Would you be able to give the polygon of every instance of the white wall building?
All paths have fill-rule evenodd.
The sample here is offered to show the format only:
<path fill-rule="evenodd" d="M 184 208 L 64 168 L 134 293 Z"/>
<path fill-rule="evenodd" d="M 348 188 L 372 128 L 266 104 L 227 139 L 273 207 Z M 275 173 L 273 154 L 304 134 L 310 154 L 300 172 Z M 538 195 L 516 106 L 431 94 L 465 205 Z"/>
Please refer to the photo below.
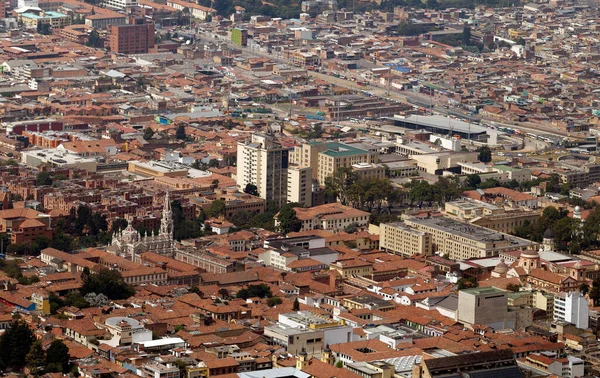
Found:
<path fill-rule="evenodd" d="M 565 321 L 573 324 L 578 328 L 583 329 L 587 329 L 589 324 L 589 303 L 585 297 L 578 291 L 572 291 L 574 292 L 556 294 L 554 298 L 554 319 L 556 320 Z"/>
<path fill-rule="evenodd" d="M 298 203 L 306 207 L 312 207 L 312 168 L 310 167 L 290 166 L 288 170 L 287 183 L 287 203 Z"/>

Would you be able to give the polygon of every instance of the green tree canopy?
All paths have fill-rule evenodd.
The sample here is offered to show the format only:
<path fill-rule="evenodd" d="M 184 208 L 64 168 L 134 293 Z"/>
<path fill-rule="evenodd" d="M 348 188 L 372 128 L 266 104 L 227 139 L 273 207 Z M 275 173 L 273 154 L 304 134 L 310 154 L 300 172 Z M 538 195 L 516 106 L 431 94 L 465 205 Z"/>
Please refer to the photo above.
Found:
<path fill-rule="evenodd" d="M 144 130 L 143 140 L 151 140 L 155 134 L 154 130 L 152 128 L 148 127 Z"/>
<path fill-rule="evenodd" d="M 61 372 L 65 373 L 69 371 L 69 350 L 62 340 L 57 339 L 52 342 L 48 348 L 46 354 L 46 371 L 51 372 Z"/>
<path fill-rule="evenodd" d="M 253 297 L 264 298 L 268 298 L 272 297 L 272 292 L 270 288 L 267 284 L 262 283 L 258 285 L 250 285 L 246 288 L 242 289 L 235 295 L 239 298 L 246 299 Z"/>
<path fill-rule="evenodd" d="M 82 292 L 83 296 L 90 293 L 103 294 L 105 295 L 110 299 L 116 300 L 121 299 L 126 299 L 133 295 L 135 291 L 131 286 L 124 282 L 120 272 L 106 268 L 102 268 L 96 273 L 90 273 L 88 268 L 87 274 L 85 268 L 82 274 L 83 285 Z"/>
<path fill-rule="evenodd" d="M 298 218 L 294 209 L 296 207 L 300 207 L 300 205 L 295 203 L 291 203 L 283 206 L 280 211 L 278 216 L 279 226 L 282 233 L 287 234 L 291 232 L 297 232 L 301 230 L 302 226 L 302 222 Z"/>
<path fill-rule="evenodd" d="M 177 127 L 176 132 L 176 139 L 183 140 L 187 139 L 186 138 L 185 125 L 183 124 L 181 124 Z"/>
<path fill-rule="evenodd" d="M 224 200 L 214 200 L 210 205 L 207 211 L 207 215 L 212 218 L 213 217 L 218 217 L 225 214 L 226 206 L 226 204 Z"/>
<path fill-rule="evenodd" d="M 11 325 L 0 338 L 0 369 L 24 367 L 26 364 L 26 358 L 35 340 L 33 333 L 27 324 L 22 321 L 14 321 Z"/>
<path fill-rule="evenodd" d="M 46 364 L 46 359 L 45 352 L 43 349 L 41 341 L 35 341 L 32 345 L 25 359 L 27 366 L 31 371 L 33 375 L 37 375 L 43 372 Z"/>
<path fill-rule="evenodd" d="M 254 196 L 258 196 L 259 195 L 257 186 L 253 184 L 249 183 L 248 183 L 245 188 L 244 191 L 246 193 Z"/>
<path fill-rule="evenodd" d="M 49 172 L 39 172 L 36 177 L 36 186 L 48 186 L 52 185 L 53 181 L 51 176 Z"/>
<path fill-rule="evenodd" d="M 478 160 L 481 162 L 486 163 L 491 161 L 492 159 L 492 153 L 491 149 L 487 146 L 483 146 L 478 149 L 479 154 L 478 155 Z"/>

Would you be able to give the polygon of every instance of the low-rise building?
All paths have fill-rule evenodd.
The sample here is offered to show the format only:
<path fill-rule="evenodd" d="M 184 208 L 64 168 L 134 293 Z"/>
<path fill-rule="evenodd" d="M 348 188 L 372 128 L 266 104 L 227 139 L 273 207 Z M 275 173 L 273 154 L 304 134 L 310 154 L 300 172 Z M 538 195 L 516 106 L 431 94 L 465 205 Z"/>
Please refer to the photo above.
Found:
<path fill-rule="evenodd" d="M 341 231 L 346 227 L 350 225 L 364 226 L 368 224 L 370 213 L 337 203 L 333 203 L 307 208 L 293 208 L 298 218 L 302 223 L 301 231 L 320 229 L 326 230 Z M 275 225 L 280 225 L 276 214 L 275 219 Z"/>

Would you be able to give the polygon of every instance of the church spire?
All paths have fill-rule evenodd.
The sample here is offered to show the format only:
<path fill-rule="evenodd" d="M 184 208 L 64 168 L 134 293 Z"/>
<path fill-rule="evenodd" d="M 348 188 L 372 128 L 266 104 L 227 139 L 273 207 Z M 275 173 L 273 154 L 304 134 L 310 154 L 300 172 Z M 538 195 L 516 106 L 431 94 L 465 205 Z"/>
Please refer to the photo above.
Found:
<path fill-rule="evenodd" d="M 173 221 L 171 205 L 169 192 L 167 189 L 165 196 L 161 221 L 160 232 L 160 236 L 164 236 L 171 240 L 173 239 Z"/>

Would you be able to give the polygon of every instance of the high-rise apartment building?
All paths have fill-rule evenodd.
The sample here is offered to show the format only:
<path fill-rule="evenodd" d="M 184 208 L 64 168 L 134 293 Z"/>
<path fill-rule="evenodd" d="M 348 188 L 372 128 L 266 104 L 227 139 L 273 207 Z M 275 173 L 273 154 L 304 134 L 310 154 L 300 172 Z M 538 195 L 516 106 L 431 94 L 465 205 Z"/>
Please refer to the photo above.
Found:
<path fill-rule="evenodd" d="M 126 54 L 141 54 L 148 53 L 149 49 L 154 47 L 155 31 L 154 24 L 145 22 L 144 18 L 132 18 L 129 24 L 123 25 L 110 25 L 110 47 L 112 52 Z"/>
<path fill-rule="evenodd" d="M 237 186 L 242 190 L 246 189 L 247 184 L 252 184 L 256 186 L 260 197 L 266 200 L 267 206 L 271 204 L 278 206 L 284 205 L 287 201 L 288 169 L 289 149 L 276 143 L 271 136 L 258 134 L 254 134 L 250 142 L 239 142 L 237 153 Z"/>
<path fill-rule="evenodd" d="M 288 170 L 287 185 L 287 201 L 290 203 L 298 203 L 306 207 L 312 207 L 312 167 L 290 166 Z"/>
<path fill-rule="evenodd" d="M 554 320 L 566 321 L 573 324 L 578 328 L 583 329 L 587 329 L 589 324 L 589 303 L 585 297 L 578 291 L 574 291 L 566 293 L 559 293 L 554 296 Z"/>

